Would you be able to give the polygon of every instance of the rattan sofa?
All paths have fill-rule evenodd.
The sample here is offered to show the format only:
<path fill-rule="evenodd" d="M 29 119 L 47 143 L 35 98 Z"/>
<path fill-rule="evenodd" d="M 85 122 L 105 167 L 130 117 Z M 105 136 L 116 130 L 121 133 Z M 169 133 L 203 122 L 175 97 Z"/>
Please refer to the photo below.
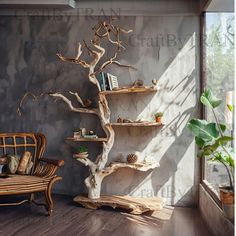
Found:
<path fill-rule="evenodd" d="M 46 144 L 46 139 L 44 135 L 39 133 L 0 133 L 0 155 L 8 154 L 17 155 L 22 155 L 25 151 L 29 151 L 32 155 L 33 166 L 31 170 L 30 174 L 26 175 L 10 174 L 1 174 L 0 181 L 0 196 L 17 195 L 22 195 L 27 197 L 25 199 L 17 202 L 7 202 L 1 203 L 0 201 L 0 206 L 13 205 L 17 205 L 21 204 L 25 202 L 32 202 L 38 205 L 44 205 L 49 215 L 50 215 L 53 209 L 53 202 L 51 194 L 53 184 L 57 181 L 62 178 L 58 176 L 56 174 L 57 168 L 64 165 L 64 160 L 54 160 L 43 158 L 44 153 Z M 34 198 L 36 192 L 43 192 L 45 197 L 45 203 L 37 203 Z"/>

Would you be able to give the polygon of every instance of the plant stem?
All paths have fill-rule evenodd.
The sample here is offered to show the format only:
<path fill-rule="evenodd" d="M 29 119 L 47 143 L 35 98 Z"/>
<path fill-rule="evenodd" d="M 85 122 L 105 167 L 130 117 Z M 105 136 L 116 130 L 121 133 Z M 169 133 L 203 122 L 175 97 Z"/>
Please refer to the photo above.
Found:
<path fill-rule="evenodd" d="M 222 161 L 219 160 L 219 162 L 221 162 L 223 164 L 227 171 L 227 173 L 229 177 L 230 184 L 230 188 L 234 191 L 234 186 L 232 181 L 231 174 L 229 170 L 227 165 Z"/>
<path fill-rule="evenodd" d="M 220 133 L 221 137 L 223 137 L 223 135 L 219 122 L 215 113 L 214 108 L 213 107 L 212 110 L 216 123 Z M 230 156 L 231 156 L 229 153 L 221 143 L 220 145 L 229 157 Z"/>
<path fill-rule="evenodd" d="M 219 124 L 219 122 L 215 113 L 214 108 L 212 108 L 212 111 L 217 125 L 220 133 L 221 137 L 223 137 L 223 134 Z"/>

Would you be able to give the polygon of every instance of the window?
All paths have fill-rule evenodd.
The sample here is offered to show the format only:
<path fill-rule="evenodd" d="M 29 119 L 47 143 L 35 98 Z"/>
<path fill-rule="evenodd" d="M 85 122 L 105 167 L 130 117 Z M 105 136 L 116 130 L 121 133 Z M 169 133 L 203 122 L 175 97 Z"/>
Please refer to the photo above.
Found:
<path fill-rule="evenodd" d="M 216 96 L 223 99 L 223 103 L 217 110 L 217 118 L 228 126 L 233 133 L 234 127 L 232 113 L 227 108 L 227 104 L 233 104 L 234 98 L 233 99 L 234 91 L 234 13 L 206 13 L 204 23 L 205 34 L 203 38 L 203 71 L 204 87 L 210 87 Z M 203 178 L 211 185 L 213 191 L 217 194 L 218 185 L 228 183 L 228 177 L 225 169 L 223 165 L 210 163 L 205 161 L 204 164 L 204 174 Z M 209 121 L 214 120 L 212 112 L 204 107 L 204 118 Z"/>

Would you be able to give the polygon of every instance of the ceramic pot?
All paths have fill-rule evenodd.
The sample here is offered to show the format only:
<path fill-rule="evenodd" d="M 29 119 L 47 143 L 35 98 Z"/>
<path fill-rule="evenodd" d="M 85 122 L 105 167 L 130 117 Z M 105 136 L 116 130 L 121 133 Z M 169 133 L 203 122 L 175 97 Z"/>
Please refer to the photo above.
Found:
<path fill-rule="evenodd" d="M 222 205 L 222 209 L 225 215 L 229 220 L 233 221 L 234 219 L 234 191 L 228 186 L 224 187 L 221 187 L 219 188 L 220 192 L 220 198 Z"/>
<path fill-rule="evenodd" d="M 156 118 L 156 122 L 159 123 L 161 123 L 161 117 L 154 117 Z"/>

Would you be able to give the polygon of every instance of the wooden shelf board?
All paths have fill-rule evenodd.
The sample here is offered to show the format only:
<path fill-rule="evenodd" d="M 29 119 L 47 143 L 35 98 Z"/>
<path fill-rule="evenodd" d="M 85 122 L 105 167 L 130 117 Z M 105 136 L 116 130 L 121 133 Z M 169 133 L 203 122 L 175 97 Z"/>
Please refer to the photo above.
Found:
<path fill-rule="evenodd" d="M 128 88 L 122 88 L 118 90 L 106 91 L 101 91 L 100 94 L 107 95 L 125 94 L 132 93 L 149 93 L 156 92 L 157 90 L 157 88 L 148 86 L 149 87 L 140 87 L 136 88 L 132 87 Z"/>
<path fill-rule="evenodd" d="M 107 196 L 103 195 L 98 199 L 90 199 L 86 197 L 82 196 L 75 196 L 74 201 L 82 205 L 87 208 L 91 209 L 95 209 L 99 208 L 103 206 L 109 206 L 113 208 L 119 208 L 123 209 L 128 210 L 130 214 L 134 214 L 139 215 L 145 212 L 160 210 L 162 209 L 165 204 L 165 199 L 159 197 L 143 198 L 139 197 L 123 196 L 119 196 L 113 195 Z"/>
<path fill-rule="evenodd" d="M 112 126 L 135 126 L 133 127 L 139 126 L 144 127 L 157 126 L 161 126 L 165 125 L 163 123 L 151 122 L 132 122 L 128 123 L 111 123 Z"/>
<path fill-rule="evenodd" d="M 77 142 L 77 141 L 80 142 L 107 142 L 107 138 L 78 138 L 68 137 L 67 140 L 69 140 Z"/>
<path fill-rule="evenodd" d="M 160 166 L 158 162 L 142 163 L 138 162 L 140 163 L 132 163 L 134 164 L 129 163 L 117 162 L 112 162 L 108 167 L 109 169 L 109 167 L 114 169 L 125 168 L 129 168 L 134 169 L 140 171 L 146 171 L 154 169 Z"/>

